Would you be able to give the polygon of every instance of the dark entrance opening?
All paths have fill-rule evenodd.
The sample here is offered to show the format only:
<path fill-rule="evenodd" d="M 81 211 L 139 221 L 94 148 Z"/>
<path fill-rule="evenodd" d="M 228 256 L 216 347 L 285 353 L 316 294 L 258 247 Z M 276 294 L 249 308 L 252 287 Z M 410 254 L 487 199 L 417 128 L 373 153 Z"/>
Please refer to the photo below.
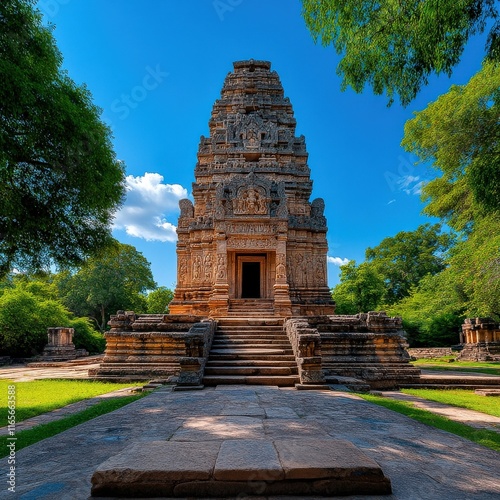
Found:
<path fill-rule="evenodd" d="M 260 262 L 242 262 L 242 291 L 241 298 L 260 298 Z"/>

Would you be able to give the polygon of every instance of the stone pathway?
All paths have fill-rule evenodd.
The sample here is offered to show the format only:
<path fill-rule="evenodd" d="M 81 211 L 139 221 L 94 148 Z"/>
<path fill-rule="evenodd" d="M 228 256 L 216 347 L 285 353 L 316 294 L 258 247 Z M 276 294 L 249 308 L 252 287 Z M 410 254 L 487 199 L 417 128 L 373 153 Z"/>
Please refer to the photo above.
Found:
<path fill-rule="evenodd" d="M 389 398 L 413 403 L 415 407 L 437 414 L 458 422 L 463 423 L 472 427 L 480 429 L 486 429 L 500 433 L 500 418 L 472 410 L 452 406 L 396 391 L 383 391 L 382 395 Z M 491 404 L 500 404 L 500 401 L 494 398 L 490 398 Z"/>
<path fill-rule="evenodd" d="M 352 394 L 330 391 L 298 391 L 294 389 L 256 386 L 220 386 L 199 391 L 173 392 L 170 387 L 162 387 L 148 396 L 114 412 L 97 418 L 17 452 L 16 457 L 16 496 L 8 491 L 6 481 L 0 490 L 0 498 L 19 498 L 23 500 L 88 499 L 90 492 L 90 478 L 99 465 L 132 445 L 146 447 L 153 441 L 192 442 L 223 441 L 227 439 L 245 439 L 269 441 L 303 438 L 326 439 L 344 439 L 351 442 L 369 457 L 377 462 L 392 483 L 393 494 L 388 496 L 352 496 L 343 498 L 358 499 L 438 499 L 449 500 L 474 499 L 497 499 L 500 494 L 500 476 L 498 470 L 500 454 L 454 435 L 426 426 L 397 413 L 369 403 Z M 1 459 L 0 466 L 3 475 L 7 469 L 7 459 Z"/>
<path fill-rule="evenodd" d="M 29 381 L 48 378 L 53 379 L 88 379 L 88 372 L 90 368 L 97 368 L 100 363 L 76 365 L 61 364 L 61 366 L 45 367 L 31 367 L 24 365 L 9 365 L 0 367 L 0 379 L 9 379 L 18 382 Z"/>

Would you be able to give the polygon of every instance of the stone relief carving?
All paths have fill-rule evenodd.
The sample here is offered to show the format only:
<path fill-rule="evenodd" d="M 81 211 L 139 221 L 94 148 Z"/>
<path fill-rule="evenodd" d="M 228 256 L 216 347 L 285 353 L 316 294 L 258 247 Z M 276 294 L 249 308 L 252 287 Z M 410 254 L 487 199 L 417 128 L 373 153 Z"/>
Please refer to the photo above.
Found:
<path fill-rule="evenodd" d="M 194 259 L 193 266 L 193 280 L 198 281 L 200 281 L 201 277 L 202 269 L 202 260 L 201 256 L 197 255 Z"/>
<path fill-rule="evenodd" d="M 257 223 L 244 223 L 229 222 L 225 224 L 225 228 L 226 234 L 276 234 L 281 230 L 285 230 L 286 228 L 282 228 L 280 224 Z"/>
<path fill-rule="evenodd" d="M 286 272 L 285 257 L 283 254 L 279 254 L 277 257 L 276 274 L 276 278 L 279 279 L 286 279 Z"/>
<path fill-rule="evenodd" d="M 260 215 L 268 213 L 268 202 L 262 193 L 256 187 L 251 187 L 244 190 L 240 190 L 237 198 L 233 200 L 233 213 L 236 215 Z"/>
<path fill-rule="evenodd" d="M 276 244 L 276 238 L 261 239 L 249 238 L 245 238 L 229 237 L 227 240 L 227 245 L 229 248 L 240 249 L 270 249 L 275 248 Z"/>
<path fill-rule="evenodd" d="M 213 258 L 211 253 L 207 253 L 205 256 L 204 261 L 204 275 L 205 281 L 211 282 L 213 273 Z"/>
<path fill-rule="evenodd" d="M 225 279 L 227 276 L 227 271 L 226 256 L 222 254 L 218 254 L 217 257 L 217 278 L 220 279 Z"/>

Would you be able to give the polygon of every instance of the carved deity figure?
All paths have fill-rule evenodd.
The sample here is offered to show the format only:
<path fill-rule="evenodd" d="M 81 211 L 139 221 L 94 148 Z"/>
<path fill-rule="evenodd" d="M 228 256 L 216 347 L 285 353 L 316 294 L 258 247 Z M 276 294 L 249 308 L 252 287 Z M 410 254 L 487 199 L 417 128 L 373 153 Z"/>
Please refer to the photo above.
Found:
<path fill-rule="evenodd" d="M 221 254 L 219 254 L 217 260 L 217 278 L 220 279 L 225 279 L 226 275 L 226 265 L 225 256 Z"/>
<path fill-rule="evenodd" d="M 213 261 L 211 253 L 209 253 L 205 256 L 204 263 L 204 269 L 205 281 L 211 281 L 212 275 L 212 271 Z"/>
<path fill-rule="evenodd" d="M 194 260 L 193 267 L 193 279 L 197 281 L 201 279 L 202 261 L 201 256 L 197 255 Z"/>
<path fill-rule="evenodd" d="M 284 255 L 280 254 L 278 257 L 276 269 L 276 278 L 279 279 L 285 279 L 286 277 L 286 267 L 284 263 L 285 257 Z"/>

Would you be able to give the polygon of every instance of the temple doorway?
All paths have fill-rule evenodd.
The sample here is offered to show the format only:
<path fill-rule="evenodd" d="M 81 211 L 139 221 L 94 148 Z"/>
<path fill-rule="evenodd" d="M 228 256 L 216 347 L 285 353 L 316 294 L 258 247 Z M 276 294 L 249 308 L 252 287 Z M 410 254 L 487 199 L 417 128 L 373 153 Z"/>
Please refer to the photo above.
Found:
<path fill-rule="evenodd" d="M 237 297 L 244 299 L 260 299 L 266 297 L 265 274 L 266 256 L 253 256 L 238 256 L 237 263 L 237 276 L 238 290 Z"/>
<path fill-rule="evenodd" d="M 242 291 L 241 296 L 243 298 L 261 298 L 260 293 L 260 262 L 242 262 L 242 282 L 241 287 Z"/>

